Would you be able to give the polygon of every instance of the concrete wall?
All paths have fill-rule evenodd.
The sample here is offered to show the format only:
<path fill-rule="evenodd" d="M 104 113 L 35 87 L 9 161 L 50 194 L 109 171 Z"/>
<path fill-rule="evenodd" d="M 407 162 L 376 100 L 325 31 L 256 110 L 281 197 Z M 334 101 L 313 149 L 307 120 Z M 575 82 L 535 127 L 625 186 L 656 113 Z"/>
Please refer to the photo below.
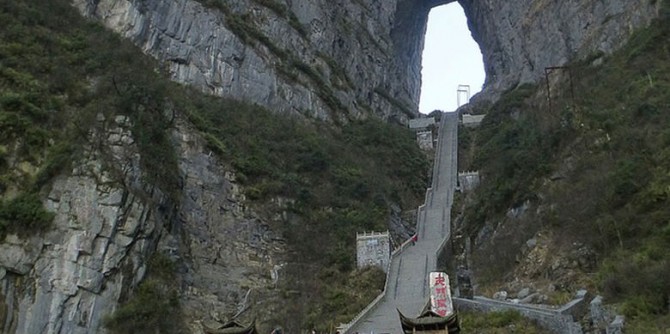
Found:
<path fill-rule="evenodd" d="M 409 128 L 415 130 L 428 128 L 430 126 L 435 124 L 435 118 L 433 117 L 420 117 L 422 118 L 417 118 L 409 120 Z"/>
<path fill-rule="evenodd" d="M 466 127 L 476 127 L 480 125 L 485 116 L 486 115 L 479 115 L 463 114 L 462 117 L 462 124 Z"/>

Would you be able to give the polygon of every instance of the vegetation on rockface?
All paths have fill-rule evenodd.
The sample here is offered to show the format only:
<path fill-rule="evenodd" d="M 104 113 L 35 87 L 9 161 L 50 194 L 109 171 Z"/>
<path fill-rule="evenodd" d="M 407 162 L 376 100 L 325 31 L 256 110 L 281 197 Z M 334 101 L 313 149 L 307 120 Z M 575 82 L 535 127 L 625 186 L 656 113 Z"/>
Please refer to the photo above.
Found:
<path fill-rule="evenodd" d="M 43 1 L 27 0 L 0 3 L 0 189 L 6 198 L 0 205 L 0 231 L 14 231 L 31 226 L 39 230 L 47 227 L 52 216 L 41 207 L 39 191 L 47 188 L 52 178 L 71 169 L 71 163 L 82 158 L 82 147 L 89 145 L 105 150 L 104 144 L 90 142 L 90 132 L 100 126 L 98 114 L 111 121 L 119 114 L 129 117 L 147 183 L 157 186 L 177 201 L 180 195 L 180 184 L 175 151 L 169 140 L 173 114 L 185 115 L 200 131 L 211 149 L 235 171 L 249 199 L 269 217 L 274 217 L 277 209 L 270 202 L 277 197 L 289 199 L 288 219 L 282 231 L 291 245 L 293 258 L 299 259 L 290 281 L 279 287 L 287 296 L 286 318 L 297 322 L 295 328 L 306 328 L 351 318 L 382 290 L 384 275 L 375 269 L 355 270 L 355 232 L 387 229 L 390 202 L 405 208 L 414 208 L 422 197 L 427 181 L 428 162 L 409 131 L 374 119 L 350 122 L 339 128 L 280 115 L 251 104 L 206 96 L 168 81 L 161 75 L 156 62 L 143 55 L 130 43 L 79 16 L 66 0 Z M 131 295 L 123 297 L 126 302 L 108 322 L 109 327 L 121 333 L 137 322 L 152 324 L 163 321 L 159 313 L 171 314 L 178 306 L 172 297 L 176 290 L 151 274 Z M 289 313 L 295 307 L 307 307 L 304 313 Z M 156 295 L 170 297 L 154 301 Z M 294 66 L 306 73 L 310 69 Z M 275 315 L 282 324 L 283 315 Z"/>
<path fill-rule="evenodd" d="M 561 135 L 561 125 L 548 129 L 540 128 L 539 119 L 544 116 L 540 113 L 523 113 L 525 105 L 524 101 L 536 90 L 535 86 L 525 85 L 508 92 L 495 104 L 489 109 L 486 117 L 476 135 L 476 143 L 477 149 L 470 170 L 495 171 L 491 173 L 486 173 L 487 179 L 478 191 L 476 201 L 469 216 L 473 221 L 484 222 L 487 216 L 518 205 L 529 199 L 529 189 L 533 179 L 547 172 L 547 165 Z M 481 225 L 468 225 L 477 230 Z"/>
<path fill-rule="evenodd" d="M 291 27 L 297 31 L 303 38 L 308 38 L 308 33 L 306 28 L 300 23 L 298 19 L 292 11 L 288 9 L 286 5 L 275 0 L 252 0 L 255 2 L 268 8 L 274 12 L 279 16 L 287 20 Z"/>
<path fill-rule="evenodd" d="M 329 320 L 350 318 L 377 294 L 368 295 L 367 285 L 353 284 L 361 279 L 383 285 L 383 276 L 355 272 L 355 232 L 386 230 L 390 213 L 389 203 L 398 203 L 404 208 L 413 208 L 418 204 L 427 183 L 428 162 L 409 131 L 374 119 L 351 122 L 338 129 L 322 123 L 306 123 L 298 119 L 277 115 L 260 107 L 234 101 L 209 98 L 204 99 L 184 101 L 190 119 L 208 141 L 209 147 L 230 163 L 246 190 L 246 195 L 260 206 L 277 197 L 290 199 L 289 212 L 291 217 L 282 228 L 297 260 L 287 271 L 295 276 L 289 289 L 302 286 L 307 293 L 289 297 L 298 299 L 288 303 L 310 308 L 292 315 L 290 321 L 297 321 L 299 326 L 327 326 Z M 338 305 L 346 301 L 348 307 L 341 309 L 327 305 Z M 323 277 L 326 283 L 313 277 Z M 369 291 L 380 291 L 380 286 Z"/>
<path fill-rule="evenodd" d="M 89 133 L 104 125 L 97 121 L 99 114 L 109 120 L 118 115 L 127 115 L 132 123 L 132 133 L 141 155 L 141 163 L 147 182 L 160 188 L 177 201 L 179 194 L 179 180 L 175 154 L 169 139 L 170 119 L 163 114 L 168 108 L 168 82 L 154 72 L 155 62 L 144 56 L 130 43 L 107 31 L 97 24 L 86 22 L 66 0 L 43 1 L 26 0 L 0 2 L 0 199 L 0 241 L 9 232 L 24 237 L 49 228 L 54 215 L 44 209 L 41 199 L 52 178 L 69 170 L 73 161 L 77 161 L 84 145 L 96 146 Z M 117 333 L 154 333 L 158 329 L 164 333 L 179 332 L 178 296 L 171 268 L 164 263 L 149 266 L 149 279 L 142 283 L 132 298 L 111 317 L 107 324 Z"/>
<path fill-rule="evenodd" d="M 354 88 L 353 82 L 350 78 L 346 73 L 344 69 L 336 60 L 324 53 L 319 53 L 319 57 L 327 64 L 330 69 L 332 73 L 331 80 L 331 84 L 335 87 L 341 89 L 350 89 Z"/>
<path fill-rule="evenodd" d="M 374 88 L 374 92 L 378 94 L 385 99 L 392 105 L 400 110 L 404 113 L 409 117 L 413 117 L 413 113 L 410 107 L 407 106 L 407 104 L 400 100 L 392 96 L 385 90 L 380 87 Z"/>
<path fill-rule="evenodd" d="M 332 268 L 320 270 L 316 275 L 310 278 L 318 283 L 309 282 L 313 289 L 305 299 L 317 297 L 323 301 L 294 304 L 289 306 L 290 311 L 300 312 L 298 317 L 302 318 L 303 328 L 314 328 L 321 332 L 333 332 L 336 327 L 343 323 L 348 323 L 383 291 L 386 275 L 379 267 L 367 267 L 362 269 L 349 272 L 338 271 Z M 294 301 L 301 302 L 297 297 Z M 318 297 L 321 293 L 324 297 Z"/>
<path fill-rule="evenodd" d="M 147 278 L 139 284 L 136 291 L 115 311 L 104 319 L 104 324 L 112 333 L 125 334 L 164 333 L 188 333 L 182 322 L 182 313 L 179 301 L 178 281 L 175 274 L 176 270 L 175 265 L 167 256 L 160 254 L 154 254 L 148 263 Z"/>
<path fill-rule="evenodd" d="M 335 96 L 334 86 L 341 85 L 343 71 L 339 66 L 331 67 L 332 78 L 337 78 L 338 82 L 334 85 L 326 79 L 326 76 L 311 65 L 306 63 L 293 51 L 280 46 L 258 28 L 260 19 L 256 17 L 250 12 L 239 13 L 230 8 L 223 0 L 199 0 L 203 5 L 220 10 L 225 17 L 225 24 L 242 42 L 256 48 L 262 47 L 266 48 L 277 58 L 274 66 L 277 73 L 290 82 L 300 82 L 300 75 L 313 84 L 314 91 L 331 110 L 332 121 L 338 122 L 349 113 L 348 108 Z M 253 0 L 261 5 L 269 9 L 281 18 L 286 19 L 289 23 L 303 38 L 307 38 L 307 32 L 294 15 L 285 5 L 273 0 Z M 337 65 L 320 55 L 326 65 L 330 66 Z M 350 82 L 346 77 L 344 82 Z"/>
<path fill-rule="evenodd" d="M 19 196 L 5 202 L 0 202 L 0 240 L 4 239 L 6 233 L 14 233 L 22 236 L 39 231 L 42 231 L 48 227 L 53 218 L 53 214 L 45 210 L 38 195 L 33 193 L 22 193 Z"/>
<path fill-rule="evenodd" d="M 291 27 L 299 33 L 301 37 L 307 39 L 308 37 L 308 33 L 304 25 L 301 24 L 293 12 L 284 4 L 276 0 L 250 0 L 256 3 L 271 10 L 274 14 L 288 22 Z M 215 8 L 222 11 L 226 15 L 227 19 L 237 20 L 239 17 L 233 13 L 226 2 L 222 0 L 195 0 L 210 8 Z M 244 36 L 247 34 L 246 29 L 235 31 L 236 34 Z M 248 41 L 244 37 L 243 40 Z M 238 24 L 237 22 L 232 24 Z"/>
<path fill-rule="evenodd" d="M 62 168 L 66 168 L 75 147 L 87 139 L 88 131 L 95 125 L 95 115 L 123 114 L 130 116 L 134 124 L 145 124 L 132 130 L 140 144 L 141 153 L 154 152 L 157 148 L 165 155 L 142 154 L 142 162 L 146 170 L 151 170 L 158 174 L 149 177 L 152 182 L 160 180 L 167 188 L 176 188 L 176 161 L 164 134 L 166 121 L 162 114 L 164 108 L 165 84 L 155 79 L 157 75 L 150 70 L 138 71 L 138 67 L 148 69 L 157 67 L 149 58 L 138 56 L 135 47 L 93 23 L 86 23 L 64 0 L 45 4 L 35 1 L 25 1 L 18 3 L 2 3 L 2 21 L 0 55 L 1 123 L 6 160 L 11 159 L 14 164 L 3 163 L 3 170 L 16 173 L 16 166 L 25 163 L 35 166 L 36 173 L 28 173 L 16 182 L 23 185 L 32 183 L 37 190 Z"/>
<path fill-rule="evenodd" d="M 96 25 L 86 23 L 66 1 L 41 2 L 36 0 L 0 3 L 0 193 L 3 198 L 1 231 L 20 232 L 24 235 L 47 227 L 52 217 L 41 208 L 38 193 L 59 172 L 67 169 L 84 142 L 88 139 L 88 131 L 94 127 L 96 115 L 123 114 L 129 115 L 135 124 L 147 124 L 133 129 L 142 153 L 161 151 L 162 155 L 142 154 L 142 162 L 150 182 L 158 182 L 166 191 L 174 193 L 178 185 L 176 160 L 164 133 L 165 123 L 162 114 L 164 89 L 153 80 L 155 73 L 148 71 L 137 72 L 136 68 L 151 68 L 156 66 L 145 57 L 137 57 L 135 47 Z"/>
<path fill-rule="evenodd" d="M 573 242 L 586 245 L 595 250 L 600 261 L 596 267 L 598 289 L 625 314 L 633 332 L 658 332 L 666 326 L 670 317 L 670 287 L 665 279 L 670 275 L 670 189 L 670 133 L 666 127 L 670 122 L 670 8 L 665 1 L 662 16 L 649 27 L 636 33 L 623 49 L 611 56 L 596 55 L 586 61 L 571 65 L 571 70 L 563 73 L 564 81 L 552 85 L 552 108 L 542 100 L 546 95 L 542 86 L 537 93 L 530 87 L 522 87 L 508 93 L 491 108 L 481 128 L 471 135 L 478 150 L 471 169 L 481 169 L 484 180 L 465 214 L 466 227 L 473 236 L 486 224 L 503 220 L 508 209 L 520 207 L 525 201 L 535 208 L 535 223 L 519 234 L 530 235 L 541 229 L 551 231 L 559 248 L 568 249 Z M 478 268 L 490 268 L 479 272 L 489 278 L 502 278 L 513 269 L 520 245 L 514 251 L 475 255 Z M 568 74 L 572 75 L 573 88 L 569 85 Z"/>

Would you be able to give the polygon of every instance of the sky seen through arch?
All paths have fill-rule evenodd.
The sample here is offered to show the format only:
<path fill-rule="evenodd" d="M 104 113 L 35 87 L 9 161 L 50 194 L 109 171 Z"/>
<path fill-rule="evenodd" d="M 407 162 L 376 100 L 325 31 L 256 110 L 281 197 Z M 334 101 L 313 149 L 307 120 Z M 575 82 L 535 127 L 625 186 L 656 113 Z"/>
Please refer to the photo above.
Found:
<path fill-rule="evenodd" d="M 448 112 L 455 111 L 457 107 L 457 88 L 461 84 L 470 86 L 471 96 L 480 91 L 485 79 L 484 67 L 481 52 L 478 45 L 473 39 L 467 25 L 467 21 L 463 9 L 458 3 L 453 3 L 433 8 L 429 15 L 427 32 L 425 38 L 422 66 L 422 84 L 419 108 L 421 113 L 427 114 L 437 109 Z"/>

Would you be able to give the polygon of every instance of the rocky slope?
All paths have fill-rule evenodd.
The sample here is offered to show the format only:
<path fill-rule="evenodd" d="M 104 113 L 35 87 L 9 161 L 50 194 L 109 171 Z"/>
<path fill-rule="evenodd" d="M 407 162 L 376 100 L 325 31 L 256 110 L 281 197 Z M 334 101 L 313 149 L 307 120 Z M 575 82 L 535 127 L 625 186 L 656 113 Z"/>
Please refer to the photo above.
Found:
<path fill-rule="evenodd" d="M 136 286 L 143 277 L 148 252 L 152 250 L 170 217 L 156 212 L 153 205 L 171 206 L 159 190 L 140 182 L 139 156 L 127 126 L 128 119 L 124 115 L 108 121 L 102 115 L 98 121 L 103 124 L 104 132 L 91 133 L 91 146 L 86 148 L 85 157 L 69 175 L 57 178 L 44 204 L 55 215 L 53 229 L 46 234 L 20 240 L 10 234 L 0 248 L 0 263 L 6 272 L 2 280 L 2 294 L 5 311 L 2 315 L 2 333 L 89 333 L 91 328 L 98 328 L 104 315 L 115 308 L 124 287 Z M 99 145 L 111 151 L 104 153 L 94 148 Z M 118 180 L 116 172 L 120 172 L 123 178 Z"/>
<path fill-rule="evenodd" d="M 3 333 L 91 333 L 100 331 L 103 318 L 113 312 L 121 298 L 136 288 L 145 275 L 152 252 L 159 252 L 179 263 L 179 278 L 185 291 L 182 297 L 186 316 L 190 319 L 222 319 L 244 307 L 245 296 L 252 291 L 256 301 L 272 297 L 266 290 L 272 286 L 271 273 L 283 248 L 283 241 L 274 235 L 266 223 L 243 204 L 244 196 L 232 181 L 234 175 L 223 170 L 214 157 L 206 153 L 202 141 L 183 122 L 174 133 L 180 159 L 180 169 L 184 178 L 182 203 L 177 208 L 161 190 L 143 181 L 137 148 L 129 128 L 131 124 L 127 117 L 119 116 L 107 121 L 101 114 L 98 120 L 102 125 L 99 133 L 91 133 L 91 146 L 87 147 L 85 157 L 70 174 L 56 179 L 44 205 L 55 214 L 53 229 L 46 234 L 22 240 L 11 234 L 0 246 L 0 264 L 3 268 L 0 315 Z M 191 331 L 197 332 L 203 329 L 195 322 Z"/>
<path fill-rule="evenodd" d="M 179 270 L 179 276 L 185 289 L 182 302 L 186 317 L 191 320 L 214 319 L 225 320 L 231 315 L 240 313 L 255 304 L 254 314 L 263 315 L 258 320 L 262 322 L 268 319 L 276 303 L 266 301 L 277 298 L 277 291 L 273 292 L 280 275 L 284 276 L 282 269 L 286 248 L 285 241 L 277 232 L 277 222 L 259 214 L 245 204 L 245 197 L 236 182 L 235 174 L 227 171 L 205 147 L 203 139 L 194 134 L 195 130 L 180 122 L 176 136 L 179 147 L 181 172 L 184 177 L 183 197 L 178 213 L 179 231 L 174 231 L 168 254 L 178 257 L 185 266 Z M 191 331 L 200 332 L 197 324 Z"/>
<path fill-rule="evenodd" d="M 463 263 L 473 268 L 480 293 L 499 297 L 552 305 L 562 304 L 570 295 L 583 288 L 603 296 L 591 302 L 591 314 L 581 323 L 588 332 L 601 332 L 608 326 L 621 326 L 621 314 L 625 315 L 626 332 L 637 333 L 663 332 L 666 328 L 670 314 L 667 301 L 670 291 L 662 279 L 670 270 L 667 254 L 654 252 L 668 247 L 668 181 L 665 172 L 667 143 L 663 141 L 668 107 L 668 45 L 670 2 L 662 1 L 659 16 L 649 27 L 636 31 L 625 45 L 610 56 L 600 56 L 571 64 L 573 76 L 552 81 L 552 102 L 548 102 L 544 85 L 527 85 L 504 94 L 498 103 L 478 111 L 487 114 L 480 128 L 469 131 L 462 142 L 465 156 L 463 168 L 479 170 L 483 181 L 477 190 L 461 198 L 464 210 L 458 226 L 466 241 L 460 244 Z"/>

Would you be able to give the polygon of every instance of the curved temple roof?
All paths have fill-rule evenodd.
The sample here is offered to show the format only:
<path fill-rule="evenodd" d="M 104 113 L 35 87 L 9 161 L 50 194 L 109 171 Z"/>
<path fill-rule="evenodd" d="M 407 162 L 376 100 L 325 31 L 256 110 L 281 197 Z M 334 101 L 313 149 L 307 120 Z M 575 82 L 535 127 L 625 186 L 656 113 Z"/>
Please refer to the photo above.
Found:
<path fill-rule="evenodd" d="M 256 329 L 255 324 L 255 320 L 251 322 L 252 323 L 247 326 L 242 325 L 234 320 L 227 323 L 217 327 L 213 328 L 209 326 L 205 326 L 205 333 L 210 334 L 260 334 Z"/>
<path fill-rule="evenodd" d="M 444 330 L 446 329 L 445 333 L 451 334 L 460 333 L 460 327 L 456 313 L 446 317 L 441 317 L 430 309 L 430 303 L 428 303 L 420 315 L 416 318 L 411 318 L 404 315 L 397 309 L 400 318 L 402 329 L 405 334 L 411 334 L 423 332 Z"/>

